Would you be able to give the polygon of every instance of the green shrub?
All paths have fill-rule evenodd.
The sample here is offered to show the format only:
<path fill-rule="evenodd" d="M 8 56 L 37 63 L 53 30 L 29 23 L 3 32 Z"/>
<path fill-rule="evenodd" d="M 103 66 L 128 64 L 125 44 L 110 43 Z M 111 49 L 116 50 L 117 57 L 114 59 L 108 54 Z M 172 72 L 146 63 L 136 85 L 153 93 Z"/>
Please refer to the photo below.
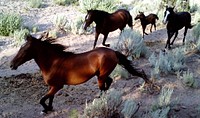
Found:
<path fill-rule="evenodd" d="M 15 30 L 14 33 L 14 38 L 17 45 L 21 45 L 23 42 L 26 35 L 29 34 L 29 30 L 25 29 L 20 29 L 22 30 Z"/>
<path fill-rule="evenodd" d="M 183 76 L 181 78 L 183 82 L 183 84 L 189 87 L 196 88 L 197 86 L 197 82 L 196 82 L 192 72 L 188 72 L 190 71 L 188 70 L 183 72 Z"/>
<path fill-rule="evenodd" d="M 69 113 L 69 118 L 78 118 L 79 113 L 78 112 L 76 109 L 72 109 Z"/>
<path fill-rule="evenodd" d="M 138 105 L 132 100 L 127 100 L 124 102 L 124 106 L 121 112 L 124 116 L 124 118 L 132 118 L 137 111 L 138 109 Z"/>
<path fill-rule="evenodd" d="M 67 5 L 73 5 L 71 4 L 77 5 L 78 4 L 78 0 L 53 0 L 54 3 L 60 5 L 64 6 Z"/>
<path fill-rule="evenodd" d="M 82 17 L 77 17 L 79 18 L 74 19 L 76 20 L 70 21 L 66 24 L 65 29 L 73 33 L 74 34 L 83 34 L 84 31 L 82 25 L 84 21 L 83 21 Z"/>
<path fill-rule="evenodd" d="M 197 41 L 199 38 L 200 40 L 200 23 L 198 23 L 192 30 L 192 36 L 195 38 L 193 39 Z"/>
<path fill-rule="evenodd" d="M 145 45 L 142 37 L 140 33 L 134 30 L 130 29 L 124 29 L 119 37 L 119 38 L 116 44 L 115 44 L 111 47 L 118 51 L 122 52 L 124 54 L 129 58 L 133 59 L 138 58 L 142 56 L 144 56 L 148 57 L 149 52 L 148 51 L 147 47 Z"/>
<path fill-rule="evenodd" d="M 14 33 L 14 31 L 19 29 L 21 28 L 22 20 L 20 16 L 16 14 L 11 13 L 7 14 L 9 13 L 2 13 L 4 14 L 0 14 L 0 35 L 6 36 L 10 36 L 9 35 Z"/>
<path fill-rule="evenodd" d="M 196 9 L 198 10 L 194 13 L 194 17 L 192 19 L 192 24 L 196 24 L 200 22 L 200 9 Z"/>
<path fill-rule="evenodd" d="M 120 105 L 122 101 L 122 93 L 113 89 L 112 89 L 108 91 L 108 94 L 103 94 L 100 98 L 94 99 L 92 103 L 90 104 L 86 104 L 86 108 L 85 106 L 83 117 L 86 118 L 98 117 L 101 118 L 111 117 L 112 115 L 117 109 Z"/>
<path fill-rule="evenodd" d="M 111 74 L 112 79 L 113 78 L 118 77 L 127 79 L 129 77 L 129 73 L 123 68 L 120 66 L 118 64 Z"/>
<path fill-rule="evenodd" d="M 102 95 L 100 98 L 94 99 L 95 100 L 91 103 L 86 103 L 86 106 L 84 110 L 83 118 L 111 118 L 115 116 L 116 117 L 115 115 L 118 114 L 119 117 L 122 117 L 129 118 L 130 115 L 131 117 L 136 113 L 139 108 L 139 107 L 134 101 L 130 99 L 122 101 L 122 95 L 123 93 L 114 89 L 109 89 L 107 93 Z"/>
<path fill-rule="evenodd" d="M 192 30 L 192 35 L 194 39 L 195 42 L 194 42 L 197 50 L 200 51 L 200 23 L 198 23 Z"/>
<path fill-rule="evenodd" d="M 42 0 L 29 0 L 29 6 L 33 8 L 40 8 L 42 4 Z"/>
<path fill-rule="evenodd" d="M 109 12 L 112 12 L 116 10 L 117 8 L 117 4 L 120 2 L 117 0 L 79 0 L 80 9 L 82 12 L 86 12 L 87 10 L 94 9 L 101 10 Z"/>
<path fill-rule="evenodd" d="M 177 48 L 171 51 L 167 52 L 160 51 L 159 55 L 156 57 L 157 56 L 153 53 L 149 58 L 150 59 L 148 59 L 150 63 L 153 68 L 152 72 L 151 73 L 152 78 L 157 78 L 162 73 L 168 74 L 169 73 L 174 73 L 182 69 L 185 65 L 185 56 L 184 49 L 182 48 Z"/>
<path fill-rule="evenodd" d="M 54 3 L 59 5 L 63 5 L 63 6 L 67 4 L 67 0 L 53 0 Z"/>
<path fill-rule="evenodd" d="M 170 108 L 171 98 L 173 92 L 173 88 L 165 87 L 163 87 L 159 96 L 158 101 L 155 102 L 152 106 L 151 116 L 154 118 L 167 118 Z"/>
<path fill-rule="evenodd" d="M 56 29 L 59 30 L 64 30 L 65 29 L 65 25 L 69 22 L 65 16 L 63 15 L 57 15 L 54 19 L 53 23 Z"/>

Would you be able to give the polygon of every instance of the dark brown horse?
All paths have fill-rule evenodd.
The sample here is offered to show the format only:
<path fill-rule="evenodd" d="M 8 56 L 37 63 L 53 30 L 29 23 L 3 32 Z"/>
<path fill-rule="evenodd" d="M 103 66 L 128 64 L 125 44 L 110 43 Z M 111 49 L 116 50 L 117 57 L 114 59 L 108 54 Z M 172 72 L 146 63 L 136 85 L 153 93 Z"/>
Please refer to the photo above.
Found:
<path fill-rule="evenodd" d="M 128 25 L 128 26 L 132 28 L 132 17 L 129 12 L 129 11 L 122 9 L 121 9 L 111 14 L 107 12 L 98 10 L 89 10 L 87 11 L 87 15 L 85 17 L 84 29 L 86 30 L 89 25 L 94 21 L 96 23 L 96 27 L 95 38 L 93 49 L 95 48 L 99 35 L 99 34 L 103 34 L 104 35 L 103 42 L 102 44 L 107 47 L 111 46 L 109 45 L 111 44 L 105 44 L 106 40 L 108 36 L 109 32 L 116 30 L 119 28 L 122 31 L 125 27 L 127 23 Z"/>
<path fill-rule="evenodd" d="M 66 47 L 62 45 L 53 43 L 51 42 L 55 42 L 55 39 L 50 39 L 42 41 L 41 39 L 37 39 L 29 35 L 26 39 L 26 43 L 22 46 L 17 54 L 11 62 L 10 69 L 17 69 L 21 65 L 27 61 L 34 59 L 37 64 L 41 70 L 43 78 L 45 82 L 50 88 L 48 92 L 40 101 L 40 103 L 44 108 L 43 112 L 46 113 L 53 109 L 52 103 L 54 98 L 54 94 L 61 89 L 65 85 L 77 85 L 85 82 L 92 78 L 92 77 L 97 76 L 99 89 L 102 91 L 108 90 L 113 80 L 109 76 L 110 74 L 116 66 L 118 64 L 122 65 L 128 72 L 135 76 L 140 77 L 144 79 L 145 83 L 151 83 L 150 79 L 147 79 L 146 75 L 143 70 L 139 70 L 134 68 L 129 60 L 127 60 L 125 56 L 119 52 L 103 47 L 92 50 L 84 53 L 76 54 L 71 52 L 67 52 L 63 51 Z M 49 98 L 49 103 L 48 105 L 44 102 Z"/>
<path fill-rule="evenodd" d="M 168 48 L 170 49 L 171 48 L 170 45 L 174 45 L 173 44 L 178 34 L 178 30 L 182 29 L 184 26 L 185 28 L 183 40 L 183 45 L 185 41 L 185 37 L 187 33 L 188 27 L 190 30 L 193 26 L 191 24 L 191 16 L 189 12 L 180 12 L 176 13 L 172 10 L 174 10 L 174 6 L 173 8 L 171 7 L 166 7 L 166 11 L 164 12 L 164 16 L 163 23 L 166 24 L 167 22 L 167 31 L 168 37 L 165 48 L 169 47 Z M 175 32 L 175 35 L 173 40 L 170 44 L 170 40 L 174 34 Z"/>
<path fill-rule="evenodd" d="M 135 20 L 140 19 L 143 31 L 143 37 L 144 39 L 144 34 L 148 35 L 145 31 L 147 25 L 150 24 L 151 24 L 150 31 L 151 32 L 152 32 L 152 28 L 153 24 L 156 31 L 156 19 L 159 20 L 158 16 L 155 14 L 150 14 L 147 16 L 145 16 L 143 12 L 139 12 L 139 13 L 135 18 Z"/>

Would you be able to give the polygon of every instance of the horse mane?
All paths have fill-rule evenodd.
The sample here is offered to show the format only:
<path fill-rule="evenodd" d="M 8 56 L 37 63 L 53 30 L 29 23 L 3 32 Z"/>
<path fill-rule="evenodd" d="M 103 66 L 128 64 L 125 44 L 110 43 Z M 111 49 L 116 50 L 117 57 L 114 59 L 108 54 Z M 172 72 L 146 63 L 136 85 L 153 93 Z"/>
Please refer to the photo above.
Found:
<path fill-rule="evenodd" d="M 42 41 L 43 45 L 44 45 L 50 48 L 60 54 L 70 55 L 75 54 L 73 52 L 65 51 L 64 50 L 68 48 L 68 47 L 61 44 L 56 43 L 57 41 L 57 39 L 55 38 L 47 38 L 46 40 Z"/>
<path fill-rule="evenodd" d="M 107 16 L 111 14 L 107 12 L 102 10 L 89 10 L 89 12 L 92 11 L 90 12 L 94 12 L 98 14 L 99 15 L 96 17 L 100 18 L 104 18 L 102 17 Z"/>
<path fill-rule="evenodd" d="M 56 51 L 57 54 L 71 55 L 74 54 L 73 52 L 63 51 L 69 47 L 67 46 L 65 46 L 61 44 L 56 43 L 57 41 L 57 39 L 55 38 L 50 38 L 48 37 L 44 39 L 46 40 L 42 39 L 45 37 L 41 37 L 37 39 L 38 38 L 33 37 L 30 35 L 28 35 L 26 41 L 28 39 L 32 39 L 33 41 L 37 41 L 38 42 L 44 46 L 53 50 Z"/>

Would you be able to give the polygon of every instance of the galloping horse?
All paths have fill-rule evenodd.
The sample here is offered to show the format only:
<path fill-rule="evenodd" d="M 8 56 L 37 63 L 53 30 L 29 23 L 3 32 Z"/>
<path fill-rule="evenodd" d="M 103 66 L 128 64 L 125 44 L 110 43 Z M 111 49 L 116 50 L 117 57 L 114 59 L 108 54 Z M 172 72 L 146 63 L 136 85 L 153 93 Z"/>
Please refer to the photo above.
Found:
<path fill-rule="evenodd" d="M 185 28 L 183 40 L 183 45 L 185 42 L 185 37 L 187 33 L 188 27 L 190 30 L 193 26 L 191 24 L 191 17 L 190 13 L 186 12 L 180 12 L 176 13 L 172 10 L 174 10 L 174 6 L 173 8 L 171 7 L 166 7 L 166 11 L 164 13 L 164 18 L 163 23 L 166 24 L 167 22 L 167 31 L 168 37 L 165 48 L 169 47 L 168 48 L 170 49 L 171 48 L 170 45 L 174 45 L 173 44 L 178 34 L 178 30 L 182 29 L 184 26 Z M 174 34 L 175 32 L 175 36 L 172 42 L 170 44 L 170 40 Z"/>
<path fill-rule="evenodd" d="M 131 65 L 131 61 L 127 60 L 125 56 L 118 51 L 114 51 L 110 49 L 102 47 L 83 53 L 75 54 L 71 52 L 65 52 L 66 47 L 60 44 L 52 44 L 56 39 L 48 39 L 43 41 L 42 38 L 38 39 L 35 38 L 30 35 L 26 36 L 26 43 L 22 46 L 17 54 L 11 62 L 10 69 L 17 69 L 21 65 L 27 61 L 34 59 L 37 64 L 41 70 L 43 78 L 45 82 L 50 88 L 47 94 L 39 101 L 42 106 L 45 109 L 41 112 L 46 113 L 54 108 L 52 105 L 55 93 L 61 89 L 65 85 L 77 85 L 86 82 L 94 76 L 98 76 L 98 84 L 100 91 L 104 91 L 108 90 L 113 80 L 109 76 L 116 66 L 118 64 L 122 65 L 128 72 L 135 76 L 140 77 L 144 79 L 145 83 L 152 83 L 147 77 L 143 70 L 136 69 Z M 44 102 L 49 98 L 49 103 L 48 105 Z"/>
<path fill-rule="evenodd" d="M 87 11 L 87 15 L 85 17 L 84 29 L 86 30 L 89 25 L 94 21 L 96 23 L 96 27 L 95 38 L 93 49 L 95 48 L 98 38 L 100 33 L 104 35 L 103 42 L 102 44 L 107 47 L 111 46 L 109 45 L 111 44 L 105 44 L 106 40 L 108 36 L 109 32 L 116 30 L 119 28 L 122 31 L 125 27 L 127 23 L 128 25 L 128 26 L 132 28 L 132 17 L 129 12 L 129 11 L 122 9 L 121 9 L 111 14 L 107 12 L 99 10 L 89 10 Z"/>
<path fill-rule="evenodd" d="M 156 18 L 158 20 L 159 19 L 157 15 L 155 14 L 150 14 L 147 16 L 145 16 L 143 12 L 139 12 L 139 13 L 135 18 L 135 20 L 140 19 L 143 31 L 143 37 L 144 39 L 144 34 L 148 35 L 145 31 L 147 25 L 150 24 L 151 24 L 150 31 L 151 33 L 152 31 L 152 27 L 154 24 L 154 28 L 156 31 Z"/>

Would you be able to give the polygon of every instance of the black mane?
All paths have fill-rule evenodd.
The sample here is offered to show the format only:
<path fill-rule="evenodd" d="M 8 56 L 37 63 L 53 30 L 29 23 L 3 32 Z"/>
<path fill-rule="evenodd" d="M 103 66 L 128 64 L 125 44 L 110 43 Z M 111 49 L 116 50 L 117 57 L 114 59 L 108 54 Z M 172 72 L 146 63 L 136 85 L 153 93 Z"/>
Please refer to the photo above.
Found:
<path fill-rule="evenodd" d="M 53 38 L 45 38 L 45 40 L 42 39 L 44 38 L 40 38 L 38 39 L 34 37 L 30 36 L 32 40 L 38 42 L 39 43 L 43 46 L 53 50 L 57 52 L 55 53 L 69 55 L 75 54 L 73 52 L 69 52 L 63 51 L 68 48 L 68 47 L 61 44 L 56 43 L 57 41 L 57 39 Z"/>

